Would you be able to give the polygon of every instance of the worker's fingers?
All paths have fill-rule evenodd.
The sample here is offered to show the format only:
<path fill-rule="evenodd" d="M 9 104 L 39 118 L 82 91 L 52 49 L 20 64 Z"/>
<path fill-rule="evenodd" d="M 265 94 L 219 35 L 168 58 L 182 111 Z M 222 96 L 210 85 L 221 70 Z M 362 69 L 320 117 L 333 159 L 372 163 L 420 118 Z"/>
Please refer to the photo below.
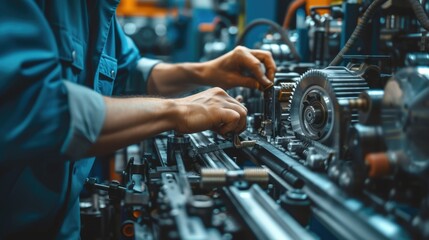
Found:
<path fill-rule="evenodd" d="M 228 96 L 227 101 L 233 104 L 235 104 L 242 108 L 245 112 L 247 115 L 248 109 L 236 98 L 229 97 Z M 243 97 L 240 94 L 241 98 Z"/>
<path fill-rule="evenodd" d="M 178 131 L 187 133 L 211 129 L 221 134 L 228 132 L 239 132 L 246 127 L 247 109 L 239 102 L 230 96 L 221 88 L 216 87 L 200 93 L 178 100 L 180 102 L 185 106 L 184 110 L 183 119 L 175 130 Z"/>
<path fill-rule="evenodd" d="M 243 87 L 254 89 L 261 89 L 261 83 L 258 81 L 253 77 L 249 77 L 241 75 L 235 82 L 236 85 Z"/>
<path fill-rule="evenodd" d="M 243 47 L 242 47 L 235 51 L 239 51 L 240 55 L 240 59 L 238 59 L 240 64 L 242 68 L 250 72 L 253 78 L 264 88 L 268 86 L 272 85 L 272 81 L 268 79 L 268 78 L 265 74 L 265 68 L 262 62 L 254 55 L 247 49 Z M 261 56 L 263 55 L 263 54 L 259 52 L 255 53 L 264 60 L 266 58 Z M 260 86 L 259 89 L 261 88 Z"/>
<path fill-rule="evenodd" d="M 250 50 L 251 54 L 252 54 L 261 61 L 264 65 L 266 69 L 266 71 L 265 75 L 272 81 L 274 78 L 276 69 L 276 65 L 272 56 L 271 52 L 266 51 L 262 50 Z"/>
<path fill-rule="evenodd" d="M 257 58 L 249 52 L 245 52 L 243 55 L 243 59 L 244 58 L 241 62 L 244 68 L 249 71 L 252 75 L 260 84 L 264 86 L 266 85 L 270 85 L 271 81 L 266 77 L 265 73 L 265 69 L 263 65 L 259 60 L 258 58 Z"/>
<path fill-rule="evenodd" d="M 209 94 L 214 94 L 212 95 L 214 96 L 210 97 L 211 101 L 216 101 L 219 103 L 224 102 L 228 102 L 235 105 L 240 108 L 247 114 L 247 108 L 236 99 L 232 97 L 226 92 L 222 89 L 217 87 L 211 89 L 206 92 L 198 93 L 200 94 L 204 95 L 202 96 Z M 212 93 L 207 93 L 210 92 Z"/>
<path fill-rule="evenodd" d="M 240 104 L 241 103 L 235 104 L 237 103 L 225 103 L 225 107 L 234 111 L 238 113 L 240 117 L 238 120 L 238 123 L 235 129 L 234 128 L 234 132 L 241 132 L 242 129 L 246 126 L 247 114 L 247 109 Z M 235 98 L 234 100 L 236 101 Z"/>
<path fill-rule="evenodd" d="M 248 111 L 246 107 L 239 101 L 238 97 L 243 97 L 240 95 L 236 97 L 238 98 L 228 98 L 228 101 L 233 105 L 229 105 L 228 107 L 236 111 L 240 114 L 240 118 L 239 122 L 235 131 L 237 133 L 244 131 L 247 125 L 247 113 Z"/>
<path fill-rule="evenodd" d="M 217 127 L 212 130 L 214 130 L 220 134 L 224 136 L 228 133 L 231 132 L 236 132 L 236 130 L 240 120 L 240 114 L 237 112 L 231 109 L 223 109 L 219 111 L 221 122 Z"/>

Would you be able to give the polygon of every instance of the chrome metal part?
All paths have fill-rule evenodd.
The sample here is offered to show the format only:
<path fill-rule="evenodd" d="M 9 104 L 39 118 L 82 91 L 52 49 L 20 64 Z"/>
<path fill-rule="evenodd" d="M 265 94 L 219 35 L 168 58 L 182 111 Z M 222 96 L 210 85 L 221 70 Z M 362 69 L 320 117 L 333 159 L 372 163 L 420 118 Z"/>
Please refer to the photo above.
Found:
<path fill-rule="evenodd" d="M 254 140 L 241 141 L 239 135 L 235 134 L 233 138 L 233 143 L 235 148 L 239 148 L 254 147 L 258 141 Z"/>
<path fill-rule="evenodd" d="M 429 149 L 427 146 L 427 137 L 429 133 L 429 67 L 420 67 L 418 68 L 407 68 L 400 71 L 387 83 L 384 93 L 382 113 L 382 125 L 388 151 L 401 151 L 408 161 L 402 164 L 401 168 L 407 172 L 417 173 L 429 168 Z"/>
<path fill-rule="evenodd" d="M 344 67 L 329 67 L 321 70 L 311 70 L 305 73 L 300 79 L 296 85 L 289 108 L 291 113 L 290 118 L 293 131 L 310 139 L 316 140 L 329 146 L 333 146 L 335 136 L 339 134 L 338 130 L 341 123 L 342 115 L 342 103 L 358 97 L 360 93 L 368 89 L 366 81 L 360 76 Z M 351 115 L 351 121 L 357 121 L 357 113 Z"/>
<path fill-rule="evenodd" d="M 228 185 L 233 183 L 236 181 L 246 181 L 250 183 L 266 184 L 269 180 L 269 175 L 267 170 L 263 168 L 246 168 L 243 170 L 231 170 L 229 171 L 225 169 L 203 168 L 201 170 L 201 185 L 204 187 L 211 187 Z"/>

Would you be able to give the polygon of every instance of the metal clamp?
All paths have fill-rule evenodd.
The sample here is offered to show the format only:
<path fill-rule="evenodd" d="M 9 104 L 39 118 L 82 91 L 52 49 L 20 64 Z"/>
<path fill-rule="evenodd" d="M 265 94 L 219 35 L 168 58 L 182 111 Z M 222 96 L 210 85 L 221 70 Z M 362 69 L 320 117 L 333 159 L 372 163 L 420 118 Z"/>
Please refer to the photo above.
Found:
<path fill-rule="evenodd" d="M 240 140 L 239 135 L 235 134 L 234 133 L 233 139 L 233 143 L 235 148 L 248 148 L 253 147 L 255 146 L 257 142 L 256 140 L 252 140 L 242 141 Z"/>

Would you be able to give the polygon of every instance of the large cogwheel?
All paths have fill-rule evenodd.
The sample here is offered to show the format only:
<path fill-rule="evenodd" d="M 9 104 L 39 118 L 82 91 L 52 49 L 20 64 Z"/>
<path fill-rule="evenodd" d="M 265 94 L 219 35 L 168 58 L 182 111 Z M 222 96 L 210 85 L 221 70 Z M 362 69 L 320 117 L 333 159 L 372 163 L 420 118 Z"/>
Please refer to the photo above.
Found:
<path fill-rule="evenodd" d="M 289 106 L 290 112 L 290 123 L 293 131 L 299 134 L 330 146 L 333 144 L 334 138 L 340 134 L 337 130 L 342 118 L 341 113 L 340 102 L 344 100 L 355 99 L 363 91 L 369 89 L 365 80 L 356 73 L 344 67 L 328 67 L 328 68 L 317 70 L 310 70 L 303 75 L 297 83 L 293 92 Z M 356 112 L 352 117 L 352 122 L 357 116 Z"/>

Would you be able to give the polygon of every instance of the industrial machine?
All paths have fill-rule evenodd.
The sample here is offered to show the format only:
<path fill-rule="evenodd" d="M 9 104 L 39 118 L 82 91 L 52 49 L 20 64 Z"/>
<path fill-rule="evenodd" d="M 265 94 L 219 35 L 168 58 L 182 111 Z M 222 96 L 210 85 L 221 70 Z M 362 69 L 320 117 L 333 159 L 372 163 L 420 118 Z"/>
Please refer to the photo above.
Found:
<path fill-rule="evenodd" d="M 311 5 L 313 1 L 295 1 L 291 14 L 296 14 L 296 28 L 289 23 L 284 27 L 265 19 L 250 23 L 239 37 L 238 43 L 242 44 L 246 34 L 256 25 L 266 25 L 270 27 L 258 46 L 272 52 L 278 66 L 274 86 L 261 93 L 245 89 L 232 89 L 231 94 L 241 95 L 249 112 L 246 131 L 238 135 L 221 136 L 209 131 L 191 134 L 165 133 L 116 153 L 116 162 L 122 175 L 120 182 L 99 183 L 94 179 L 88 179 L 87 186 L 92 196 L 81 203 L 82 237 L 89 239 L 429 239 L 429 231 L 429 53 L 427 3 L 414 0 L 375 0 L 371 1 L 328 1 L 325 6 Z"/>

